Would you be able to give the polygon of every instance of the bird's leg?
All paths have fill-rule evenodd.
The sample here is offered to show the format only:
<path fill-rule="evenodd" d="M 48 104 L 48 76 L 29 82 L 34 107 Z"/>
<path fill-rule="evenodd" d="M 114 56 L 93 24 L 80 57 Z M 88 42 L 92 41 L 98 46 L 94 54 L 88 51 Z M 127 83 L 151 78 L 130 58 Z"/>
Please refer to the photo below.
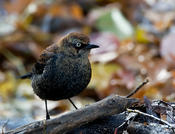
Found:
<path fill-rule="evenodd" d="M 50 117 L 47 106 L 47 100 L 45 100 L 45 104 L 46 112 L 46 120 L 50 119 Z"/>
<path fill-rule="evenodd" d="M 78 109 L 71 99 L 69 97 L 68 99 L 70 102 L 75 108 L 76 109 Z"/>

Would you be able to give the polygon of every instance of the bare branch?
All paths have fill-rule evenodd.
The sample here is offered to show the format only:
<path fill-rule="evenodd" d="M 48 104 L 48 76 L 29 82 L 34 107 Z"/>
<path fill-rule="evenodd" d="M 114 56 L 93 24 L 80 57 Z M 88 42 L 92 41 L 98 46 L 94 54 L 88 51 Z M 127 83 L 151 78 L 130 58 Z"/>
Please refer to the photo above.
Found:
<path fill-rule="evenodd" d="M 150 81 L 147 79 L 142 83 L 134 90 L 128 95 L 127 94 L 126 98 L 130 98 L 132 96 L 141 89 L 144 85 L 148 83 Z"/>

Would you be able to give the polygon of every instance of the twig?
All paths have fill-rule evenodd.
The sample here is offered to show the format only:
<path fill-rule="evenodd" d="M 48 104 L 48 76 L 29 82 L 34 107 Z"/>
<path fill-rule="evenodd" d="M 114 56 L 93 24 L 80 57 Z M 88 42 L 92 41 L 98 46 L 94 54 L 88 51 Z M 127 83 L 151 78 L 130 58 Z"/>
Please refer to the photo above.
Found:
<path fill-rule="evenodd" d="M 117 127 L 117 130 L 122 127 L 132 119 L 136 117 L 138 114 L 139 113 L 128 113 L 127 117 L 123 123 Z"/>
<path fill-rule="evenodd" d="M 154 119 L 163 123 L 174 129 L 175 129 L 175 124 L 171 124 L 166 121 L 161 119 L 149 114 L 142 112 L 138 110 L 127 109 L 128 112 L 132 112 L 140 114 Z"/>
<path fill-rule="evenodd" d="M 130 94 L 125 97 L 128 98 L 130 97 L 140 90 L 143 86 L 149 82 L 149 80 L 147 79 L 142 83 L 134 90 L 130 93 L 128 93 Z"/>

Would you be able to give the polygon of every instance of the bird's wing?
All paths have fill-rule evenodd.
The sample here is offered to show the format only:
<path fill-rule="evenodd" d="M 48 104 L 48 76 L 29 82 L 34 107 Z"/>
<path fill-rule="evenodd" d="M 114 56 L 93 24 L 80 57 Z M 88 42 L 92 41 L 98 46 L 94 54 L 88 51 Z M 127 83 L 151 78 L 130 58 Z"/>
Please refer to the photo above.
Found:
<path fill-rule="evenodd" d="M 38 62 L 36 62 L 33 67 L 32 69 L 32 73 L 35 74 L 42 74 L 43 70 L 44 70 L 45 64 L 42 64 Z"/>
<path fill-rule="evenodd" d="M 38 60 L 38 63 L 45 64 L 46 64 L 49 59 L 54 55 L 55 55 L 56 51 L 57 53 L 58 48 L 55 44 L 53 45 L 52 45 L 48 47 L 43 51 Z"/>
<path fill-rule="evenodd" d="M 56 45 L 52 45 L 50 46 L 43 51 L 38 60 L 35 64 L 32 70 L 33 73 L 38 74 L 42 74 L 45 67 L 47 63 L 51 58 L 52 57 L 55 55 L 56 51 L 58 48 Z"/>
<path fill-rule="evenodd" d="M 31 78 L 33 74 L 42 74 L 45 67 L 47 63 L 50 59 L 52 57 L 53 57 L 58 50 L 58 49 L 57 45 L 54 44 L 50 46 L 45 49 L 40 56 L 38 60 L 34 65 L 32 69 L 32 72 L 30 72 L 26 74 L 19 77 L 19 78 L 23 79 L 27 78 Z"/>

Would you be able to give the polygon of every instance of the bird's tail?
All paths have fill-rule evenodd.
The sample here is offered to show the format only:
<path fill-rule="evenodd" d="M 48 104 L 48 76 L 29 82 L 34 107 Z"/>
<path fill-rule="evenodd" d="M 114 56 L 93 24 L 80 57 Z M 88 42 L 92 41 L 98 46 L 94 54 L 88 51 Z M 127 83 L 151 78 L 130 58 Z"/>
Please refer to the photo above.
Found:
<path fill-rule="evenodd" d="M 28 73 L 26 74 L 18 77 L 21 79 L 31 78 L 32 77 L 32 73 Z"/>

